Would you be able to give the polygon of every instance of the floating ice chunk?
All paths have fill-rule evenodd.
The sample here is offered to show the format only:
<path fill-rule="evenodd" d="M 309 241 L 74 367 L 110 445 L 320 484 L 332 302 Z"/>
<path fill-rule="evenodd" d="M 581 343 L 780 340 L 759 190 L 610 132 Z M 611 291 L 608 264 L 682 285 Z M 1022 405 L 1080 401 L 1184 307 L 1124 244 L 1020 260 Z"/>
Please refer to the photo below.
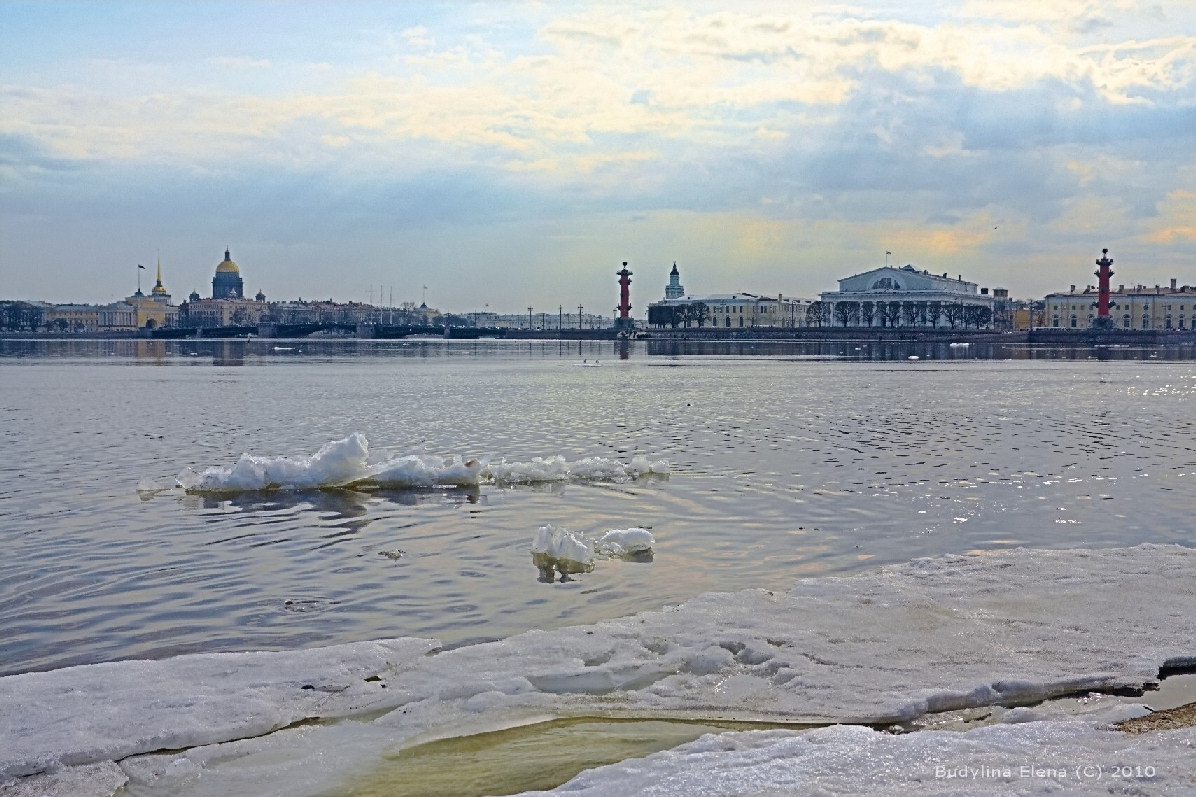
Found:
<path fill-rule="evenodd" d="M 489 463 L 484 470 L 484 475 L 497 483 L 526 484 L 568 480 L 570 476 L 569 465 L 561 455 L 547 458 L 535 457 L 528 463 L 507 463 L 505 459 L 498 463 Z"/>
<path fill-rule="evenodd" d="M 473 486 L 479 483 L 483 464 L 473 458 L 465 462 L 458 456 L 448 460 L 410 455 L 393 459 L 375 466 L 370 470 L 369 481 L 383 487 Z"/>
<path fill-rule="evenodd" d="M 671 472 L 670 462 L 666 459 L 654 461 L 649 461 L 647 457 L 643 455 L 636 455 L 631 461 L 628 467 L 629 474 L 636 478 L 648 476 L 662 476 L 667 477 Z"/>
<path fill-rule="evenodd" d="M 211 467 L 199 472 L 186 468 L 177 478 L 177 484 L 190 492 L 224 492 L 278 489 L 306 489 L 342 486 L 358 481 L 367 475 L 368 442 L 362 433 L 354 433 L 343 439 L 326 443 L 315 455 L 292 457 L 259 457 L 243 453 L 235 465 Z"/>
<path fill-rule="evenodd" d="M 444 466 L 437 477 L 437 484 L 457 486 L 467 486 L 478 485 L 480 478 L 480 473 L 483 467 L 481 462 L 475 459 L 470 459 L 463 462 L 460 457 L 454 457 L 452 463 Z"/>
<path fill-rule="evenodd" d="M 486 465 L 481 475 L 499 484 L 529 484 L 564 481 L 621 481 L 649 476 L 669 476 L 670 469 L 668 460 L 651 461 L 642 455 L 634 456 L 630 463 L 625 464 L 615 459 L 603 457 L 588 457 L 571 463 L 559 455 L 546 458 L 537 457 L 528 462 L 509 463 L 504 460 Z"/>
<path fill-rule="evenodd" d="M 607 481 L 615 481 L 627 477 L 627 468 L 619 461 L 601 457 L 589 457 L 576 461 L 570 468 L 570 472 L 573 477 L 580 480 Z"/>
<path fill-rule="evenodd" d="M 650 461 L 640 454 L 627 464 L 604 457 L 586 458 L 571 464 L 563 456 L 537 457 L 528 462 L 492 463 L 457 456 L 442 458 L 411 455 L 394 458 L 368 467 L 368 441 L 360 432 L 343 439 L 326 443 L 315 455 L 266 457 L 244 454 L 231 466 L 210 467 L 200 471 L 186 468 L 176 477 L 175 485 L 191 492 L 236 492 L 278 489 L 309 489 L 372 485 L 386 487 L 475 486 L 487 481 L 497 484 L 530 484 L 567 481 L 620 481 L 651 476 L 669 476 L 668 460 Z"/>
<path fill-rule="evenodd" d="M 615 529 L 608 531 L 599 538 L 595 545 L 597 553 L 613 557 L 640 554 L 651 550 L 655 543 L 653 535 L 646 529 L 637 527 L 626 529 Z"/>
<path fill-rule="evenodd" d="M 550 525 L 540 526 L 532 546 L 532 553 L 541 555 L 549 559 L 567 566 L 577 565 L 586 570 L 592 569 L 595 554 L 592 544 L 581 535 L 564 528 L 560 528 Z"/>

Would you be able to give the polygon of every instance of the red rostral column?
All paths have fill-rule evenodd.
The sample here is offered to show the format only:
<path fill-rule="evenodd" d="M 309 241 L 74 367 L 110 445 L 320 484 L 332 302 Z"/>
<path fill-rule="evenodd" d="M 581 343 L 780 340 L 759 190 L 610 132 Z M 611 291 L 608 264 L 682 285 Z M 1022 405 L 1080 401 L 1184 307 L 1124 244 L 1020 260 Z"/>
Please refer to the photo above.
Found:
<path fill-rule="evenodd" d="M 629 313 L 631 309 L 629 290 L 632 273 L 627 268 L 628 263 L 624 260 L 622 270 L 615 273 L 620 277 L 619 281 L 620 289 L 620 303 L 618 307 L 619 317 L 616 321 L 616 327 L 621 329 L 626 328 L 630 328 L 632 324 Z"/>
<path fill-rule="evenodd" d="M 1110 279 L 1113 273 L 1111 267 L 1114 261 L 1106 256 L 1109 250 L 1105 247 L 1102 251 L 1103 257 L 1094 262 L 1099 268 L 1094 274 L 1099 278 L 1098 287 L 1097 316 L 1098 324 L 1105 325 L 1109 324 L 1111 303 L 1110 299 Z"/>

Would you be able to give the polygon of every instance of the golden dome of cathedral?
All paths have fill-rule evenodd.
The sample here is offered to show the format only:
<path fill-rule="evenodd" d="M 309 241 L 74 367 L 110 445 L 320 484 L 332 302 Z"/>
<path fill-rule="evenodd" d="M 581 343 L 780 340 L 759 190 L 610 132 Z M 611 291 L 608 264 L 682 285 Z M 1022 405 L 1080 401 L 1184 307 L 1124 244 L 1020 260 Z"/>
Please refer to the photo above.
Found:
<path fill-rule="evenodd" d="M 239 273 L 239 269 L 236 263 L 231 260 L 230 253 L 226 248 L 224 260 L 216 267 L 216 273 Z"/>

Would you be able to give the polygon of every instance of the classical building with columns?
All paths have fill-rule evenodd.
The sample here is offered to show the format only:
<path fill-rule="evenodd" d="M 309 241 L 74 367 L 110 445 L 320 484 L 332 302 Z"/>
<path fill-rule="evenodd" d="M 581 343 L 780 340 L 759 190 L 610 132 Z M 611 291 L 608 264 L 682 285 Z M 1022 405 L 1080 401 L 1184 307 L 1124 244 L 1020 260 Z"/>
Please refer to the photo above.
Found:
<path fill-rule="evenodd" d="M 992 292 L 958 276 L 938 275 L 906 265 L 902 267 L 885 266 L 839 280 L 839 290 L 820 294 L 823 325 L 842 327 L 907 327 L 930 328 L 991 328 L 1000 310 L 999 297 L 1007 297 L 1007 291 L 1000 289 Z"/>
<path fill-rule="evenodd" d="M 212 299 L 243 299 L 243 281 L 236 263 L 230 259 L 230 251 L 226 248 L 223 261 L 217 265 L 216 272 L 212 281 Z"/>

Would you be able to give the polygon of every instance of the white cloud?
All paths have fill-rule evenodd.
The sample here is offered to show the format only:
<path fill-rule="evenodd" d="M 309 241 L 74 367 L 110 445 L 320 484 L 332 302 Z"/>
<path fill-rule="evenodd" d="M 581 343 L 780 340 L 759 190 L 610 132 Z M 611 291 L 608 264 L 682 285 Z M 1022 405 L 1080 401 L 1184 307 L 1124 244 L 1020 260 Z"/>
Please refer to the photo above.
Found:
<path fill-rule="evenodd" d="M 1071 245 L 1094 234 L 1090 219 L 1161 246 L 1189 246 L 1184 176 L 1196 114 L 1196 24 L 1169 6 L 1167 24 L 1130 4 L 1070 0 L 1028 5 L 1019 1 L 915 9 L 781 4 L 739 6 L 732 11 L 688 3 L 664 8 L 610 4 L 438 6 L 435 14 L 403 13 L 401 22 L 335 33 L 345 49 L 250 50 L 255 58 L 180 52 L 177 61 L 146 63 L 89 54 L 70 80 L 29 77 L 0 84 L 0 162 L 6 181 L 38 186 L 52 163 L 113 168 L 165 167 L 173 174 L 253 172 L 268 192 L 300 173 L 343 189 L 345 206 L 375 221 L 364 197 L 377 206 L 402 195 L 410 219 L 459 218 L 507 220 L 514 214 L 669 218 L 672 246 L 695 230 L 726 260 L 770 268 L 805 245 L 824 251 L 854 234 L 870 252 L 895 239 L 929 257 L 981 262 L 1003 244 L 981 233 L 999 216 L 1003 230 Z M 1077 201 L 1076 194 L 1108 194 L 1098 206 Z M 724 233 L 734 243 L 716 247 L 712 239 Z"/>

